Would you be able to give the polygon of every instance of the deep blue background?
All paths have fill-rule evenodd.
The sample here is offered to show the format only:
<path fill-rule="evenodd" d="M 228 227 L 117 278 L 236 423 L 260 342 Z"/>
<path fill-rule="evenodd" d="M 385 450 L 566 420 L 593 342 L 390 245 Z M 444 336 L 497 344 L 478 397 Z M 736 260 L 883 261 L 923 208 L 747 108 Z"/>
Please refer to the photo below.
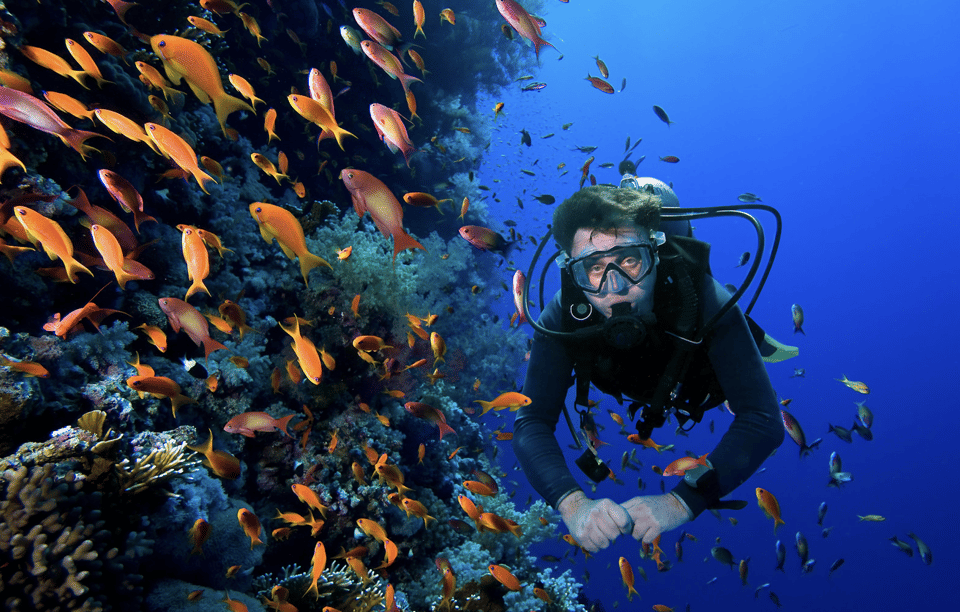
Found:
<path fill-rule="evenodd" d="M 735 526 L 706 514 L 687 527 L 700 541 L 685 543 L 684 561 L 660 575 L 651 561 L 639 561 L 637 543 L 626 537 L 585 564 L 578 554 L 575 567 L 591 573 L 586 592 L 606 607 L 627 605 L 616 562 L 620 555 L 645 568 L 650 582 L 638 578 L 642 609 L 657 603 L 700 610 L 737 609 L 754 604 L 753 588 L 768 581 L 787 609 L 928 609 L 946 605 L 960 537 L 955 522 L 958 401 L 957 260 L 953 246 L 958 227 L 960 160 L 960 41 L 956 34 L 960 6 L 952 2 L 802 2 L 572 2 L 547 2 L 545 35 L 563 54 L 545 47 L 536 79 L 549 84 L 539 92 L 507 91 L 488 100 L 507 103 L 480 176 L 502 202 L 487 201 L 498 218 L 515 220 L 522 235 L 542 236 L 553 208 L 531 199 L 546 192 L 561 200 L 575 190 L 586 155 L 570 150 L 574 145 L 597 145 L 593 170 L 600 182 L 617 182 L 616 169 L 598 169 L 600 162 L 620 162 L 627 136 L 644 138 L 632 157 L 647 156 L 637 173 L 673 182 L 683 206 L 736 205 L 740 192 L 755 192 L 784 215 L 784 235 L 777 263 L 753 315 L 772 335 L 800 347 L 800 358 L 769 366 L 771 380 L 811 439 L 825 437 L 818 451 L 801 461 L 791 439 L 733 496 L 751 500 Z M 721 282 L 740 282 L 744 270 L 733 270 L 740 252 L 754 249 L 753 231 L 740 221 L 697 221 L 696 236 L 713 244 L 712 268 Z M 699 426 L 688 440 L 663 429 L 654 436 L 660 444 L 677 443 L 678 454 L 662 457 L 641 451 L 648 494 L 660 489 L 650 464 L 664 465 L 687 449 L 708 453 L 729 422 L 730 416 L 715 410 L 716 436 Z M 828 422 L 849 427 L 862 398 L 875 413 L 874 441 L 846 444 L 827 432 Z M 604 412 L 616 403 L 605 397 L 600 406 L 606 457 L 618 473 L 620 454 L 629 447 Z M 751 557 L 749 587 L 708 555 L 717 536 L 736 558 Z M 931 567 L 896 550 L 887 539 L 914 531 L 934 550 Z M 786 524 L 776 534 L 753 500 L 758 485 L 778 496 Z M 826 488 L 828 454 L 836 449 L 856 479 L 842 490 Z M 626 76 L 626 90 L 611 96 L 593 89 L 583 77 L 598 74 L 593 55 L 605 60 L 615 89 Z M 805 533 L 817 565 L 812 575 L 801 575 L 793 544 L 796 531 Z M 623 486 L 604 484 L 598 493 L 622 501 L 636 494 L 636 473 L 626 470 Z M 500 443 L 505 470 L 521 485 L 516 500 L 522 503 L 530 492 L 505 443 Z M 805 336 L 793 335 L 789 306 L 796 301 L 806 310 Z M 868 383 L 873 393 L 863 397 L 834 380 L 842 375 Z M 777 537 L 788 547 L 787 574 L 773 572 Z M 815 522 L 820 502 L 829 502 L 825 525 L 835 527 L 825 540 Z M 525 269 L 533 252 L 529 245 L 510 259 Z M 656 103 L 676 122 L 668 128 L 651 111 Z M 672 560 L 677 531 L 663 536 L 663 548 Z M 856 514 L 883 514 L 885 523 L 858 523 Z M 826 570 L 839 556 L 847 562 L 829 579 Z M 520 128 L 532 133 L 533 147 L 520 146 Z M 536 551 L 562 554 L 568 546 L 560 542 Z M 507 294 L 498 305 L 507 316 L 513 307 Z M 659 162 L 661 155 L 680 156 L 678 165 Z M 806 368 L 806 378 L 790 378 L 794 367 Z M 569 444 L 569 434 L 560 423 L 561 445 Z M 773 609 L 765 592 L 757 606 Z M 571 172 L 560 178 L 560 162 Z"/>

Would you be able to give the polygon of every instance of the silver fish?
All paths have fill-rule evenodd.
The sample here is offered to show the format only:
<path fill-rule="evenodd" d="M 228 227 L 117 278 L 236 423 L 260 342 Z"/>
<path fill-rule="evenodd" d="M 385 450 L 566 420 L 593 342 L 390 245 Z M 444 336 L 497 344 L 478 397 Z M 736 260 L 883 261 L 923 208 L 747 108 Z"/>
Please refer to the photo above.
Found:
<path fill-rule="evenodd" d="M 828 507 L 826 502 L 822 502 L 819 507 L 818 512 L 818 518 L 817 522 L 819 526 L 823 526 L 823 520 L 827 511 Z"/>

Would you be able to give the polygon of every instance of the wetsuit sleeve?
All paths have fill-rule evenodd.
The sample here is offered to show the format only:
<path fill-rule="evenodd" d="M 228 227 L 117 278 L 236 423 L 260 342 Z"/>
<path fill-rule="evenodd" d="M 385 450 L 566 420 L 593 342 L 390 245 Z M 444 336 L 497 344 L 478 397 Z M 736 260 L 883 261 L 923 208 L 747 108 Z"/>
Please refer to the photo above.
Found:
<path fill-rule="evenodd" d="M 728 430 L 708 458 L 714 467 L 719 483 L 720 497 L 729 494 L 749 478 L 784 440 L 784 430 L 780 417 L 777 399 L 763 362 L 745 319 L 739 307 L 734 307 L 723 316 L 706 339 L 708 343 L 708 358 L 735 416 Z M 701 323 L 706 323 L 726 302 L 731 295 L 714 279 L 705 275 L 702 291 L 703 305 Z M 673 491 L 683 499 L 695 516 L 699 515 L 711 501 L 682 481 Z"/>
<path fill-rule="evenodd" d="M 568 390 L 573 382 L 573 363 L 566 349 L 560 341 L 539 332 L 535 332 L 523 390 L 523 394 L 531 398 L 531 403 L 518 411 L 515 421 L 512 445 L 521 467 L 532 487 L 554 508 L 567 493 L 581 488 L 567 466 L 555 434 L 556 429 Z M 558 295 L 546 307 L 537 321 L 547 329 L 559 329 L 560 307 Z"/>

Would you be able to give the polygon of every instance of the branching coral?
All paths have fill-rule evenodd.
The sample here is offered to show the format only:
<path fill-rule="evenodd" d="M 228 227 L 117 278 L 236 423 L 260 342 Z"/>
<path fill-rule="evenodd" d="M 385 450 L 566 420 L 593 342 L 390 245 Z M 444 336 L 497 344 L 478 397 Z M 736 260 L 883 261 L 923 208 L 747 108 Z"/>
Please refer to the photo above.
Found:
<path fill-rule="evenodd" d="M 129 459 L 125 459 L 116 465 L 119 482 L 120 492 L 128 494 L 136 494 L 170 479 L 188 473 L 200 465 L 200 461 L 195 453 L 186 449 L 186 443 L 177 444 L 169 439 L 163 446 L 152 450 L 147 456 L 138 458 L 133 463 Z"/>
<path fill-rule="evenodd" d="M 0 570 L 0 590 L 6 610 L 101 610 L 108 599 L 113 606 L 135 595 L 138 589 L 135 584 L 137 577 L 131 564 L 141 551 L 125 555 L 126 545 L 101 517 L 102 493 L 83 493 L 83 481 L 70 472 L 61 478 L 55 475 L 55 464 L 48 463 L 41 466 L 8 468 L 0 472 Z"/>

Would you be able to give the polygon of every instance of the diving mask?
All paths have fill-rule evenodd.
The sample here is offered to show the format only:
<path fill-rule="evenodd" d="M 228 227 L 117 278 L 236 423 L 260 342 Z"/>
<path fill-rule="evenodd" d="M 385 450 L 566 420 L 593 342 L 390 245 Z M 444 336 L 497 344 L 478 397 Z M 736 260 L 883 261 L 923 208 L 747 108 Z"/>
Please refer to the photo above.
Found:
<path fill-rule="evenodd" d="M 607 250 L 590 252 L 566 261 L 566 266 L 575 285 L 587 294 L 604 295 L 620 292 L 643 281 L 654 269 L 657 263 L 656 246 L 647 242 L 636 242 L 616 246 Z M 662 235 L 658 231 L 653 237 L 657 246 L 663 243 Z"/>

